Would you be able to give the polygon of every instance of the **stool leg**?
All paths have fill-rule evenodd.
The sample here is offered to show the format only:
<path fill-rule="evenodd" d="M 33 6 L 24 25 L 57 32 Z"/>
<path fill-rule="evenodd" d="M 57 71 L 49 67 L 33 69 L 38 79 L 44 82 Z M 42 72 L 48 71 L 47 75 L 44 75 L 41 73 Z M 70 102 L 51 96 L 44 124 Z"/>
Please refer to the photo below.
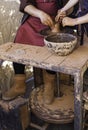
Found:
<path fill-rule="evenodd" d="M 20 118 L 22 126 L 22 130 L 24 130 L 29 126 L 30 122 L 30 113 L 28 109 L 28 105 L 27 104 L 20 107 Z"/>
<path fill-rule="evenodd" d="M 57 87 L 56 85 L 57 89 L 57 97 L 60 97 L 60 75 L 57 71 L 56 75 Z"/>
<path fill-rule="evenodd" d="M 39 85 L 43 84 L 43 76 L 42 69 L 34 67 L 33 66 L 34 79 L 35 88 L 41 86 Z"/>
<path fill-rule="evenodd" d="M 31 122 L 30 125 L 30 126 L 35 128 L 39 130 L 46 130 L 49 125 L 50 124 L 46 123 L 42 126 L 40 126 Z"/>

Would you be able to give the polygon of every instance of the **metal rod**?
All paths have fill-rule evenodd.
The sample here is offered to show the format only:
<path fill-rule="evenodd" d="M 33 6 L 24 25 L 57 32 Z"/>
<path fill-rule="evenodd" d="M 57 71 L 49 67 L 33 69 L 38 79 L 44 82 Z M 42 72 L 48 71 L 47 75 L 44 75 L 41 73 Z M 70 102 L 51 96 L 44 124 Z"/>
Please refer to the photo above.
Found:
<path fill-rule="evenodd" d="M 60 97 L 60 75 L 58 71 L 56 74 L 57 86 L 57 97 Z"/>

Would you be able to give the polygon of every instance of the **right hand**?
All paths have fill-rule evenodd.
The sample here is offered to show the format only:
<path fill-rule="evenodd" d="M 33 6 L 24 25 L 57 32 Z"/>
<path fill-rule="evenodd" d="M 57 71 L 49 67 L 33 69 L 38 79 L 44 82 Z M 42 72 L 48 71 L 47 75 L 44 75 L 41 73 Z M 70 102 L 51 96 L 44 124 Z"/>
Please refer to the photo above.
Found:
<path fill-rule="evenodd" d="M 66 18 L 63 18 L 62 23 L 63 27 L 68 26 L 75 26 L 76 24 L 76 19 L 68 17 L 64 17 Z"/>
<path fill-rule="evenodd" d="M 40 15 L 40 19 L 42 23 L 43 24 L 49 26 L 51 29 L 54 25 L 54 23 L 52 19 L 47 13 L 43 12 L 42 11 Z"/>
<path fill-rule="evenodd" d="M 55 21 L 58 22 L 59 21 L 60 23 L 65 16 L 66 16 L 66 12 L 61 9 L 60 10 L 59 9 L 55 18 Z"/>

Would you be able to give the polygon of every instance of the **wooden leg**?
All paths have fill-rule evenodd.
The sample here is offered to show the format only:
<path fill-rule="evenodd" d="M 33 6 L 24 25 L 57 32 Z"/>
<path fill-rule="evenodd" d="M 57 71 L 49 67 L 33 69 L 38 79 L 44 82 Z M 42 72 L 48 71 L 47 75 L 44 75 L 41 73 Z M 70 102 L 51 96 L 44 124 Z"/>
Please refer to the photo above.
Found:
<path fill-rule="evenodd" d="M 43 85 L 43 78 L 42 69 L 34 67 L 33 69 L 34 77 L 34 81 L 35 87 L 37 87 L 41 85 L 42 83 Z"/>
<path fill-rule="evenodd" d="M 30 125 L 30 126 L 35 128 L 39 130 L 46 130 L 49 124 L 47 123 L 46 123 L 42 126 L 40 126 L 31 122 Z"/>
<path fill-rule="evenodd" d="M 74 83 L 74 96 L 75 94 L 74 98 L 75 102 L 74 100 L 74 130 L 82 130 L 82 125 L 83 127 L 82 122 L 83 124 L 82 119 L 82 113 L 83 115 L 82 110 L 82 101 L 83 87 L 83 77 L 81 73 L 80 72 L 76 72 L 75 74 Z"/>
<path fill-rule="evenodd" d="M 28 109 L 28 105 L 26 104 L 20 107 L 20 119 L 22 127 L 22 130 L 24 130 L 29 126 L 30 122 L 30 111 Z"/>

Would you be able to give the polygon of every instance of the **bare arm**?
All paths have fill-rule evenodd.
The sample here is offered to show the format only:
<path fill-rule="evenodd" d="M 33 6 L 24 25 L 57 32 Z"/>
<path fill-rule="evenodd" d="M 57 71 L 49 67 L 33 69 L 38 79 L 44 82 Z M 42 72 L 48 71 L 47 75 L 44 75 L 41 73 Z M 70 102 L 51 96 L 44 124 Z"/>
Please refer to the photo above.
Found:
<path fill-rule="evenodd" d="M 59 10 L 58 9 L 57 15 L 55 19 L 56 23 L 60 18 L 61 17 L 63 17 L 65 12 L 75 5 L 77 3 L 78 3 L 79 0 L 69 0 L 65 6 Z"/>
<path fill-rule="evenodd" d="M 25 7 L 24 10 L 24 11 L 32 16 L 38 17 L 39 18 L 42 12 L 42 11 L 38 9 L 34 6 L 33 5 L 29 5 Z"/>
<path fill-rule="evenodd" d="M 88 23 L 88 14 L 85 15 L 78 18 L 72 19 L 74 18 L 64 17 L 62 21 L 63 26 L 72 26 L 85 23 Z"/>
<path fill-rule="evenodd" d="M 88 12 L 87 14 L 81 17 L 77 18 L 76 19 L 76 25 L 86 23 L 88 23 Z"/>
<path fill-rule="evenodd" d="M 54 23 L 53 22 L 52 18 L 46 13 L 41 10 L 38 9 L 34 6 L 30 4 L 31 5 L 26 6 L 24 9 L 24 11 L 32 16 L 39 18 L 40 18 L 40 19 L 42 23 L 51 27 L 52 27 Z"/>
<path fill-rule="evenodd" d="M 62 12 L 66 11 L 75 5 L 79 0 L 69 0 L 65 6 L 61 9 L 62 11 Z"/>

